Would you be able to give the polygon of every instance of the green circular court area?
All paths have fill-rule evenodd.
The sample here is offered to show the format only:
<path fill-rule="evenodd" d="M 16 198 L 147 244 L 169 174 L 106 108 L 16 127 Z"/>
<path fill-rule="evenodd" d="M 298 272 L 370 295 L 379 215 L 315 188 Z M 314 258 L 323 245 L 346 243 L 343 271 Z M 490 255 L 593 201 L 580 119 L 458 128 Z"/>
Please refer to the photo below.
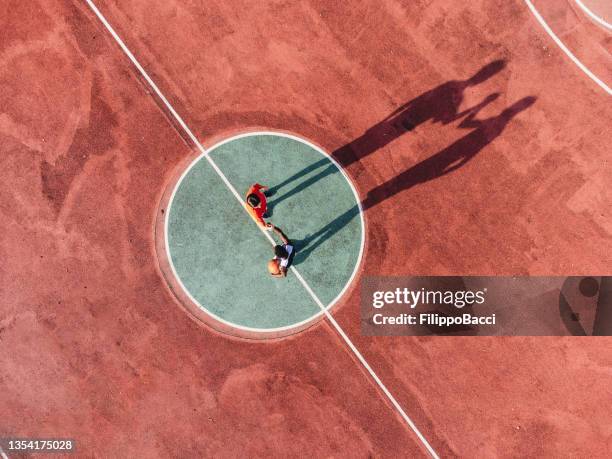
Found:
<path fill-rule="evenodd" d="M 164 223 L 165 249 L 171 272 L 183 294 L 214 323 L 222 324 L 224 331 L 272 332 L 281 334 L 302 328 L 324 314 L 322 308 L 330 308 L 348 287 L 360 262 L 364 240 L 363 218 L 357 195 L 349 180 L 336 163 L 320 149 L 300 138 L 287 134 L 261 132 L 240 135 L 225 140 L 209 149 L 207 153 L 218 169 L 202 154 L 190 164 L 174 185 L 168 203 Z M 255 183 L 268 186 L 268 221 L 282 229 L 292 242 L 296 251 L 290 268 L 286 278 L 274 278 L 268 274 L 266 264 L 273 256 L 273 246 L 244 208 L 242 202 L 249 187 Z M 279 243 L 278 235 L 268 233 Z"/>

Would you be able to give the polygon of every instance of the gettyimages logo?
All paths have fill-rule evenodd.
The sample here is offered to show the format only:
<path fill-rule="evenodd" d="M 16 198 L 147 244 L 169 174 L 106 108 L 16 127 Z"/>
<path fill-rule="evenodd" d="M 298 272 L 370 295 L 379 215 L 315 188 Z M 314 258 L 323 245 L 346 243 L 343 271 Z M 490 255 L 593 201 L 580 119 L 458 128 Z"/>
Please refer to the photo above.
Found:
<path fill-rule="evenodd" d="M 495 325 L 496 321 L 495 314 L 478 316 L 466 311 L 460 314 L 456 313 L 452 308 L 458 310 L 475 305 L 481 305 L 485 303 L 486 288 L 479 290 L 434 290 L 423 288 L 416 290 L 405 287 L 398 287 L 393 290 L 380 290 L 372 292 L 372 307 L 379 310 L 389 305 L 401 305 L 412 310 L 419 308 L 419 314 L 404 312 L 385 314 L 381 311 L 374 313 L 370 320 L 373 325 L 413 325 L 442 328 L 453 330 L 457 327 L 465 327 L 481 325 Z"/>
<path fill-rule="evenodd" d="M 375 291 L 372 295 L 372 307 L 379 309 L 383 307 L 387 304 L 405 304 L 414 310 L 419 304 L 426 305 L 452 305 L 459 308 L 475 304 L 484 304 L 487 288 L 475 291 L 442 291 L 438 290 L 434 291 L 423 288 L 419 290 L 411 290 L 405 287 L 401 288 L 397 287 L 394 291 Z"/>
<path fill-rule="evenodd" d="M 396 278 L 382 277 L 365 277 L 362 282 L 361 311 L 362 334 L 372 336 L 403 335 L 443 335 L 538 336 L 593 335 L 612 336 L 612 277 L 450 277 L 421 277 Z"/>

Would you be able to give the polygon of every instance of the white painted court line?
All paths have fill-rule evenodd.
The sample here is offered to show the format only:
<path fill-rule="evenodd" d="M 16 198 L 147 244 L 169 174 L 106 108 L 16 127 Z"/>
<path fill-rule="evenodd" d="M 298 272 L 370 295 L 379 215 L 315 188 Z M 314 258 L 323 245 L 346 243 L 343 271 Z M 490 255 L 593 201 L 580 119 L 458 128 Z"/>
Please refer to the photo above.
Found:
<path fill-rule="evenodd" d="M 244 208 L 245 205 L 241 197 L 208 154 L 206 150 L 191 131 L 144 69 L 96 6 L 92 0 L 84 0 L 142 75 L 198 149 L 217 173 L 228 188 Z M 322 303 L 296 269 L 292 266 L 292 271 L 316 303 L 324 312 L 330 322 L 379 387 L 390 401 L 433 458 L 439 459 L 438 455 L 401 406 L 380 379 L 340 326 L 325 308 Z M 262 229 L 262 232 L 272 244 L 276 244 L 268 232 Z"/>
<path fill-rule="evenodd" d="M 0 459 L 9 459 L 7 455 L 6 455 L 1 447 L 0 448 Z"/>
<path fill-rule="evenodd" d="M 530 10 L 535 17 L 544 29 L 551 37 L 555 42 L 576 65 L 590 78 L 610 95 L 612 95 L 612 89 L 592 72 L 577 58 L 573 54 L 557 36 L 547 24 L 530 0 L 524 0 Z"/>
<path fill-rule="evenodd" d="M 612 31 L 612 24 L 608 23 L 604 19 L 597 15 L 585 5 L 583 3 L 581 0 L 575 0 L 575 3 L 590 17 L 595 21 L 607 29 Z"/>

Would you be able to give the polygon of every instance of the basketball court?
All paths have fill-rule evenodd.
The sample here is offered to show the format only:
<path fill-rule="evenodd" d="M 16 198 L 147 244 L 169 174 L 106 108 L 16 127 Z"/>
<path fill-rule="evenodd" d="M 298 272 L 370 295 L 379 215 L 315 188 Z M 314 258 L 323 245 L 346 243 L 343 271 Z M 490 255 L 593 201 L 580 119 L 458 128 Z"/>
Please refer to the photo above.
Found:
<path fill-rule="evenodd" d="M 0 437 L 74 438 L 78 457 L 607 457 L 612 447 L 611 395 L 612 347 L 607 337 L 371 337 L 361 335 L 360 284 L 364 276 L 492 275 L 609 276 L 612 260 L 610 129 L 612 70 L 609 8 L 601 1 L 478 1 L 460 5 L 449 1 L 262 2 L 254 1 L 31 0 L 5 2 L 0 8 L 0 160 L 4 174 L 0 187 L 0 350 Z M 254 182 L 269 186 L 269 219 L 295 243 L 296 252 L 286 279 L 273 279 L 265 269 L 279 236 L 258 227 L 244 208 L 245 193 Z M 24 456 L 0 450 L 2 459 Z"/>

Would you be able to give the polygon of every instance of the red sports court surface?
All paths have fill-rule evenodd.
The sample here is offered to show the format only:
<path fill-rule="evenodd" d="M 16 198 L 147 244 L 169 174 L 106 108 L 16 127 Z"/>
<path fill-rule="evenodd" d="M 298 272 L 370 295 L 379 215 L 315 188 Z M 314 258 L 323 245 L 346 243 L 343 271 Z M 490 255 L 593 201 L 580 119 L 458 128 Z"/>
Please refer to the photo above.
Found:
<path fill-rule="evenodd" d="M 554 275 L 609 274 L 612 263 L 610 96 L 560 49 L 523 2 L 354 2 L 154 2 L 106 0 L 96 4 L 205 147 L 236 132 L 263 129 L 298 133 L 331 153 L 343 165 L 367 206 L 365 254 L 353 286 L 333 311 L 334 317 L 439 456 L 491 457 L 548 456 L 604 457 L 612 447 L 611 395 L 612 349 L 610 338 L 372 338 L 359 336 L 359 283 L 361 275 L 529 274 Z M 290 338 L 261 342 L 231 338 L 195 322 L 181 309 L 158 268 L 153 231 L 159 203 L 172 174 L 197 150 L 84 1 L 6 1 L 0 8 L 0 129 L 2 154 L 0 266 L 0 436 L 75 437 L 81 455 L 97 457 L 310 456 L 419 457 L 428 453 L 327 319 Z M 569 2 L 534 2 L 536 9 L 573 55 L 608 86 L 612 80 L 609 37 Z M 448 115 L 449 99 L 460 112 L 487 100 L 469 126 Z M 502 61 L 504 67 L 475 85 L 463 85 L 489 63 Z M 415 126 L 389 139 L 387 118 Z M 439 175 L 435 165 L 447 161 L 461 166 Z M 534 102 L 507 112 L 525 97 Z"/>

